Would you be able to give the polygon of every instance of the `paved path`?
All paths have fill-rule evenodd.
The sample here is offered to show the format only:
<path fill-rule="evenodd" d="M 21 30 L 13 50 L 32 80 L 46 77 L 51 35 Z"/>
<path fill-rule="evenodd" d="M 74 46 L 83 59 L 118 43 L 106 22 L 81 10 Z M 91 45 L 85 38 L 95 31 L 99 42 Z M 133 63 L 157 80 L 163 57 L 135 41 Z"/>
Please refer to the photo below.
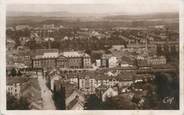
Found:
<path fill-rule="evenodd" d="M 52 98 L 52 93 L 48 88 L 46 85 L 46 80 L 44 79 L 43 78 L 40 74 L 38 77 L 38 79 L 40 86 L 41 90 L 41 94 L 43 101 L 43 108 L 41 109 L 46 110 L 55 110 L 56 108 L 54 102 Z"/>

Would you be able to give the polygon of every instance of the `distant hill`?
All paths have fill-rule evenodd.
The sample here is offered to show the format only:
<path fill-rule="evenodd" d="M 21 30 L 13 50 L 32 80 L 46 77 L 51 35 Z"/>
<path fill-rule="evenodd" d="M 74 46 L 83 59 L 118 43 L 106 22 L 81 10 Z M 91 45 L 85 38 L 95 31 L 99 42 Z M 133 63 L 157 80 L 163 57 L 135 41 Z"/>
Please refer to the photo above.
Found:
<path fill-rule="evenodd" d="M 148 21 L 150 24 L 150 21 L 156 23 L 156 22 L 167 23 L 179 23 L 179 14 L 177 13 L 164 13 L 137 15 L 128 15 L 124 13 L 125 15 L 119 15 L 122 13 L 114 14 L 95 14 L 77 13 L 73 13 L 61 11 L 61 12 L 19 12 L 7 12 L 7 27 L 8 25 L 25 24 L 29 24 L 31 25 L 37 23 L 58 23 L 63 24 L 63 22 L 71 22 L 75 21 L 76 23 L 79 22 L 104 22 L 102 21 L 109 22 L 114 22 L 118 23 L 116 24 L 117 26 L 119 22 L 120 23 L 127 23 L 136 22 L 138 23 L 133 25 L 138 25 L 142 25 L 140 24 L 145 23 Z"/>
<path fill-rule="evenodd" d="M 26 17 L 27 16 L 35 16 L 50 17 L 88 17 L 95 16 L 93 17 L 97 16 L 100 17 L 107 16 L 107 14 L 90 13 L 75 13 L 63 11 L 47 12 L 21 12 L 7 11 L 6 16 L 11 17 L 21 17 L 19 16 L 23 17 L 22 16 Z"/>
<path fill-rule="evenodd" d="M 136 15 L 113 15 L 104 17 L 104 19 L 109 20 L 145 20 L 152 19 L 150 20 L 157 19 L 178 19 L 179 17 L 179 13 L 153 13 L 155 14 L 150 14 Z"/>

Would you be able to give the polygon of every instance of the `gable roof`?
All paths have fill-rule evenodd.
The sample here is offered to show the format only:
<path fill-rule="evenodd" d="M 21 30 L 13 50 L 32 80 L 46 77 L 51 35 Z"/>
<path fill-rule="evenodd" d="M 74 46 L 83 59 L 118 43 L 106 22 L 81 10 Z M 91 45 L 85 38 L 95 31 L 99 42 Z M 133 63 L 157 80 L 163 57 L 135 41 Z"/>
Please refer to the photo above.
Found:
<path fill-rule="evenodd" d="M 67 109 L 71 109 L 72 107 L 78 103 L 78 99 L 76 98 L 70 102 L 67 107 Z"/>
<path fill-rule="evenodd" d="M 11 85 L 17 83 L 21 83 L 19 84 L 24 83 L 30 80 L 32 78 L 22 77 L 7 77 L 6 80 L 7 78 L 6 82 L 7 80 L 6 84 L 9 85 Z"/>

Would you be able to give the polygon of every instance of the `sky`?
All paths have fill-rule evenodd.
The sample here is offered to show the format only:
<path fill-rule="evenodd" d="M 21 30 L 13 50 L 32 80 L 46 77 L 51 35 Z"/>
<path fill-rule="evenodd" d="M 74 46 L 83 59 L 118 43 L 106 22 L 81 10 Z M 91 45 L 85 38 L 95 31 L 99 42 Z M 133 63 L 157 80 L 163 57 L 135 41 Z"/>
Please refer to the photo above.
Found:
<path fill-rule="evenodd" d="M 178 12 L 179 8 L 179 2 L 183 1 L 181 0 L 113 0 L 64 0 L 39 0 L 39 2 L 35 0 L 6 0 L 7 6 L 7 11 L 12 11 L 19 12 L 17 11 L 30 12 L 46 12 L 63 11 L 75 13 L 123 13 L 121 12 L 132 14 L 143 14 L 148 13 L 167 12 Z"/>

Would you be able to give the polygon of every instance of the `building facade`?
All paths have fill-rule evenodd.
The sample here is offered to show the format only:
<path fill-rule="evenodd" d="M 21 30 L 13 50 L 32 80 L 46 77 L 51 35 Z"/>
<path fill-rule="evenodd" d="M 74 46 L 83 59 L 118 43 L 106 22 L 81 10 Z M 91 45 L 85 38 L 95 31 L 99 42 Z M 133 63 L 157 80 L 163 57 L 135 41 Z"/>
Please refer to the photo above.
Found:
<path fill-rule="evenodd" d="M 33 58 L 32 61 L 32 67 L 35 68 L 52 68 L 56 67 L 56 58 Z"/>
<path fill-rule="evenodd" d="M 11 94 L 9 95 L 12 95 L 16 97 L 16 98 L 20 98 L 21 92 L 20 93 L 21 88 L 20 83 L 13 83 L 15 84 L 11 84 L 7 85 L 7 92 Z"/>
<path fill-rule="evenodd" d="M 148 58 L 148 63 L 151 65 L 160 65 L 168 63 L 167 62 L 166 58 L 163 56 L 159 56 L 161 57 L 154 57 Z"/>
<path fill-rule="evenodd" d="M 70 52 L 64 52 L 59 54 L 58 52 L 48 53 L 43 53 L 42 55 L 38 55 L 33 58 L 32 59 L 32 67 L 35 68 L 47 68 L 51 69 L 56 67 L 59 68 L 70 68 L 74 69 L 81 68 L 90 68 L 91 66 L 91 59 L 89 55 L 84 53 L 77 52 L 73 52 L 74 51 Z"/>

